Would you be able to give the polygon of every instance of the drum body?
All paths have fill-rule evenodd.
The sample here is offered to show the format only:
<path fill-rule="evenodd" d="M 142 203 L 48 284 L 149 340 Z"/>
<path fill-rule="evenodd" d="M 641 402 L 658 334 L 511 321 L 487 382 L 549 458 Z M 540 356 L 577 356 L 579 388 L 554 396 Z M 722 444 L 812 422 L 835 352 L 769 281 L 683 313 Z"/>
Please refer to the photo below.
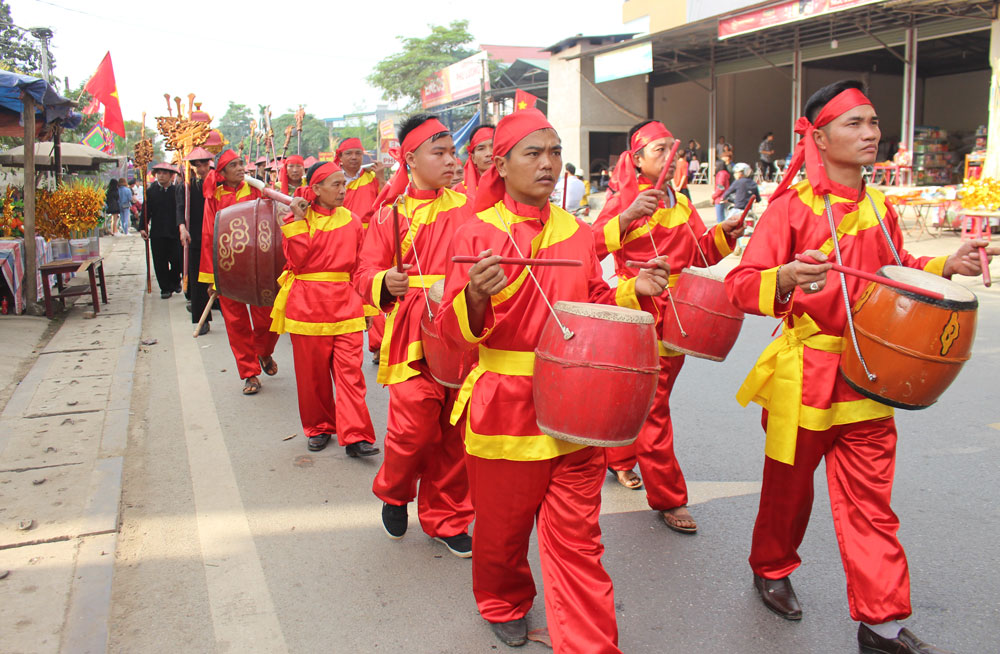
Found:
<path fill-rule="evenodd" d="M 976 329 L 978 299 L 968 289 L 938 276 L 916 269 L 887 265 L 879 270 L 880 275 L 908 284 L 942 293 L 946 299 L 939 300 L 875 283 L 870 283 L 852 309 L 859 350 L 875 380 L 868 380 L 852 344 L 849 326 L 845 327 L 845 343 L 840 366 L 841 374 L 850 386 L 863 395 L 893 407 L 905 409 L 921 409 L 933 404 L 953 381 L 970 356 Z"/>
<path fill-rule="evenodd" d="M 669 306 L 664 309 L 662 339 L 664 345 L 670 349 L 697 357 L 722 362 L 737 341 L 745 315 L 731 303 L 726 293 L 723 280 L 711 276 L 707 271 L 686 268 L 682 270 L 675 287 L 671 291 L 677 316 Z"/>
<path fill-rule="evenodd" d="M 443 340 L 436 325 L 424 310 L 421 322 L 422 341 L 424 355 L 431 377 L 444 386 L 451 388 L 460 388 L 465 378 L 476 364 L 478 360 L 478 353 L 476 349 L 462 351 L 448 346 Z M 428 299 L 433 315 L 437 315 L 444 289 L 444 280 L 438 280 L 428 290 Z"/>
<path fill-rule="evenodd" d="M 216 289 L 224 296 L 238 302 L 261 306 L 272 306 L 278 290 L 277 279 L 285 265 L 279 216 L 287 215 L 288 206 L 267 199 L 260 199 L 252 201 L 241 202 L 221 210 L 215 216 L 213 252 L 213 264 Z"/>
<path fill-rule="evenodd" d="M 543 330 L 535 353 L 533 395 L 538 425 L 542 432 L 559 439 L 579 444 L 610 447 L 626 445 L 634 442 L 652 406 L 658 381 L 659 367 L 654 319 L 650 313 L 613 306 L 562 301 L 555 304 L 555 313 L 574 336 L 567 341 L 554 318 L 550 317 Z"/>

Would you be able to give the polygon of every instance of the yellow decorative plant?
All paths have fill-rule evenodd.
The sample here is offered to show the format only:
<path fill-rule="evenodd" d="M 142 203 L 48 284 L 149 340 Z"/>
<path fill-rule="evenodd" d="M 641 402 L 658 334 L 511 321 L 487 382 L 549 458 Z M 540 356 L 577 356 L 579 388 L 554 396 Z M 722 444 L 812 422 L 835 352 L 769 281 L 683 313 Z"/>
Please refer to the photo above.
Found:
<path fill-rule="evenodd" d="M 95 228 L 101 220 L 105 199 L 105 191 L 95 183 L 78 180 L 63 184 L 54 192 L 39 188 L 36 194 L 36 231 L 47 238 L 84 237 Z"/>
<path fill-rule="evenodd" d="M 1000 208 L 1000 179 L 989 177 L 965 180 L 960 190 L 961 203 L 963 208 L 970 209 L 982 209 L 994 211 Z"/>

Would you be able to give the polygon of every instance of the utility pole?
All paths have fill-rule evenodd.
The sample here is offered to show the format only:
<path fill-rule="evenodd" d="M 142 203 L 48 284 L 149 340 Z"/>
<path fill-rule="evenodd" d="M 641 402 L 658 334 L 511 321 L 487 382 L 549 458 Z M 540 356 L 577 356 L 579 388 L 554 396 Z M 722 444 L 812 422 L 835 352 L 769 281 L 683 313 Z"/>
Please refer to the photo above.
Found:
<path fill-rule="evenodd" d="M 41 52 L 42 78 L 49 83 L 49 56 L 48 44 L 54 33 L 52 30 L 46 27 L 34 27 L 29 30 L 41 43 Z"/>
<path fill-rule="evenodd" d="M 487 71 L 488 61 L 485 57 L 482 61 L 482 68 L 479 103 L 480 125 L 486 124 L 486 94 L 485 87 L 487 76 Z"/>

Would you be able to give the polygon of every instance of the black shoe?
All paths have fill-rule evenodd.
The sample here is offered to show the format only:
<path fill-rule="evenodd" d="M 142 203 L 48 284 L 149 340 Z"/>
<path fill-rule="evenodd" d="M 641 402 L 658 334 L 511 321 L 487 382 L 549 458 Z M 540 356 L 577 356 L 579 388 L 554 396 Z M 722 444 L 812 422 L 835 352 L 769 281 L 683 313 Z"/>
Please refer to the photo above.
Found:
<path fill-rule="evenodd" d="M 406 505 L 400 506 L 384 503 L 382 510 L 382 521 L 384 529 L 390 538 L 398 540 L 402 538 L 405 534 L 407 529 L 408 517 Z"/>
<path fill-rule="evenodd" d="M 210 332 L 210 324 L 207 320 L 199 330 L 199 335 L 204 335 Z"/>
<path fill-rule="evenodd" d="M 372 352 L 371 355 L 371 362 L 376 365 L 378 365 L 380 361 L 380 353 L 378 352 Z"/>
<path fill-rule="evenodd" d="M 520 647 L 527 643 L 527 626 L 525 617 L 506 622 L 490 623 L 493 631 L 500 641 L 510 647 Z"/>
<path fill-rule="evenodd" d="M 174 292 L 179 294 L 184 292 L 181 284 L 179 283 L 174 287 Z"/>
<path fill-rule="evenodd" d="M 876 633 L 864 624 L 860 624 L 858 631 L 858 640 L 860 651 L 865 654 L 953 654 L 922 641 L 906 628 L 902 629 L 896 638 L 892 639 L 885 638 Z"/>
<path fill-rule="evenodd" d="M 766 607 L 778 615 L 788 620 L 795 621 L 802 620 L 802 611 L 791 583 L 789 577 L 775 580 L 766 579 L 754 574 L 754 585 Z"/>
<path fill-rule="evenodd" d="M 456 535 L 448 537 L 435 537 L 436 540 L 444 544 L 451 553 L 461 558 L 472 558 L 472 537 L 466 533 L 461 533 Z"/>
<path fill-rule="evenodd" d="M 308 437 L 308 444 L 307 446 L 309 451 L 316 452 L 323 450 L 327 445 L 331 438 L 331 435 L 326 433 L 316 436 Z"/>
<path fill-rule="evenodd" d="M 187 312 L 191 313 L 192 311 L 192 306 L 190 301 L 189 300 L 186 304 L 186 308 Z"/>
<path fill-rule="evenodd" d="M 348 444 L 346 447 L 346 454 L 351 457 L 366 457 L 375 455 L 379 453 L 380 449 L 365 441 Z"/>
<path fill-rule="evenodd" d="M 171 298 L 172 295 L 172 291 L 162 291 L 160 294 L 161 299 L 167 299 Z"/>

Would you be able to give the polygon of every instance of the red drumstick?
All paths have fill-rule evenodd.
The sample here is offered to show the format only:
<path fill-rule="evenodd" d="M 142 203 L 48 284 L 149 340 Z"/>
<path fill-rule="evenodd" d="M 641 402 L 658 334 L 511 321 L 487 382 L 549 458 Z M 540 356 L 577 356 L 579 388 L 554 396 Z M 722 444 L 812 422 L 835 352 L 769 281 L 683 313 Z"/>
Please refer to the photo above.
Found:
<path fill-rule="evenodd" d="M 757 197 L 751 195 L 749 199 L 748 203 L 741 214 L 740 219 L 741 224 L 745 219 L 752 207 Z"/>
<path fill-rule="evenodd" d="M 626 267 L 641 269 L 647 270 L 656 268 L 659 266 L 655 263 L 651 262 L 644 262 L 632 260 L 627 260 L 625 263 Z"/>
<path fill-rule="evenodd" d="M 899 290 L 906 291 L 934 299 L 941 300 L 945 299 L 943 294 L 933 291 L 925 289 L 853 268 L 840 265 L 832 262 L 827 262 L 832 264 L 832 270 L 895 288 Z M 795 258 L 799 261 L 809 264 L 818 265 L 822 263 L 814 259 L 803 254 L 797 254 Z"/>
<path fill-rule="evenodd" d="M 502 257 L 499 263 L 503 264 L 518 265 L 557 266 L 580 267 L 584 264 L 580 260 L 559 259 L 518 258 L 513 257 Z M 482 257 L 474 256 L 452 256 L 451 261 L 457 263 L 468 263 L 475 264 L 482 260 Z"/>
<path fill-rule="evenodd" d="M 978 249 L 982 272 L 983 282 L 986 287 L 990 287 L 992 283 L 991 274 L 989 268 L 989 263 L 985 247 L 979 247 Z"/>
<path fill-rule="evenodd" d="M 667 171 L 669 170 L 671 162 L 673 162 L 680 145 L 680 140 L 676 138 L 663 166 L 655 187 L 656 190 L 662 190 L 666 177 Z"/>
<path fill-rule="evenodd" d="M 401 245 L 399 231 L 399 221 L 398 206 L 395 202 L 392 207 L 392 212 L 394 236 L 396 267 L 397 272 L 403 273 L 402 262 Z"/>

